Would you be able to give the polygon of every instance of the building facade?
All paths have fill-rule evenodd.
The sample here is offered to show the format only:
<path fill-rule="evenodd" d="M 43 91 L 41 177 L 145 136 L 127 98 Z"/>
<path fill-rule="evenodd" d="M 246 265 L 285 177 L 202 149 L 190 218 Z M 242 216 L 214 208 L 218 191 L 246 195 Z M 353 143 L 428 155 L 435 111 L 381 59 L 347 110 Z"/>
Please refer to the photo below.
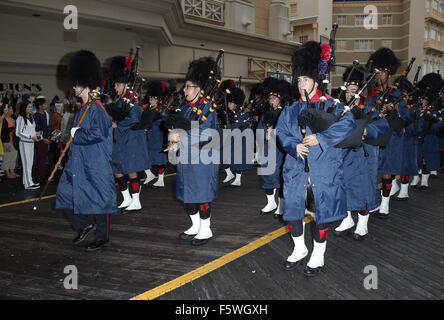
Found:
<path fill-rule="evenodd" d="M 309 40 L 327 42 L 331 28 L 331 24 L 335 23 L 339 26 L 336 37 L 336 63 L 342 65 L 350 65 L 354 60 L 358 60 L 361 64 L 365 64 L 372 52 L 381 47 L 388 47 L 393 50 L 402 63 L 397 76 L 405 69 L 412 57 L 417 58 L 409 77 L 412 81 L 418 66 L 422 67 L 421 75 L 431 72 L 442 72 L 444 65 L 444 0 L 381 0 L 375 1 L 337 0 L 329 1 L 325 0 L 305 1 L 289 0 L 290 27 L 292 40 L 302 43 Z M 332 83 L 335 87 L 341 85 L 344 67 L 337 67 L 332 78 Z M 321 26 L 321 21 L 326 23 Z M 330 14 L 331 20 L 327 19 Z"/>
<path fill-rule="evenodd" d="M 224 79 L 237 79 L 241 76 L 245 89 L 264 78 L 270 72 L 288 72 L 291 61 L 291 54 L 298 45 L 288 39 L 289 34 L 288 9 L 285 1 L 211 0 L 74 0 L 69 3 L 74 7 L 66 7 L 67 3 L 57 0 L 6 0 L 0 2 L 0 47 L 0 95 L 10 88 L 21 94 L 32 92 L 44 94 L 49 98 L 57 94 L 62 99 L 69 89 L 66 77 L 66 66 L 72 53 L 81 49 L 92 50 L 98 57 L 106 70 L 112 56 L 127 55 L 139 45 L 140 51 L 139 72 L 148 79 L 183 79 L 187 70 L 189 62 L 202 56 L 210 55 L 216 57 L 221 47 L 225 52 L 222 63 Z"/>

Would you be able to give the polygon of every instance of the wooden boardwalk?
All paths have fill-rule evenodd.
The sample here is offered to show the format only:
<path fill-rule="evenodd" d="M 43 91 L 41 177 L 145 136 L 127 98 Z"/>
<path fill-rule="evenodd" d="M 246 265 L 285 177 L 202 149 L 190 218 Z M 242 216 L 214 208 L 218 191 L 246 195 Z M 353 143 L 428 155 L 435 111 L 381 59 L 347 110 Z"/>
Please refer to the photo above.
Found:
<path fill-rule="evenodd" d="M 270 216 L 261 217 L 258 213 L 265 204 L 265 196 L 259 185 L 259 178 L 254 169 L 242 177 L 243 186 L 239 188 L 221 187 L 218 200 L 214 203 L 212 225 L 214 237 L 207 245 L 197 248 L 178 239 L 178 234 L 188 228 L 190 223 L 180 203 L 175 200 L 175 176 L 166 177 L 166 189 L 143 188 L 141 197 L 144 210 L 140 213 L 126 216 L 116 214 L 111 217 L 111 246 L 95 253 L 86 253 L 82 247 L 73 246 L 71 240 L 76 235 L 63 213 L 54 210 L 55 198 L 42 201 L 37 215 L 32 212 L 32 203 L 0 207 L 0 299 L 129 299 L 177 278 L 283 227 L 282 223 Z M 444 174 L 436 179 L 430 179 L 431 187 L 428 191 L 410 190 L 411 199 L 406 202 L 391 202 L 391 214 L 388 221 L 370 217 L 369 227 L 370 235 L 363 242 L 357 242 L 350 236 L 339 238 L 334 236 L 332 230 L 337 224 L 331 224 L 325 259 L 326 268 L 324 273 L 315 278 L 304 278 L 302 266 L 289 272 L 283 270 L 282 263 L 293 249 L 289 234 L 285 234 L 250 253 L 172 291 L 159 296 L 158 300 L 237 299 L 257 300 L 311 299 L 444 299 L 444 200 L 442 196 L 444 188 Z M 8 203 L 38 196 L 38 192 L 23 192 L 19 181 L 0 183 L 0 204 Z M 78 271 L 78 290 L 66 290 L 63 285 L 64 267 L 74 264 Z M 376 266 L 378 274 L 378 290 L 364 289 L 364 268 L 369 265 Z M 311 231 L 306 231 L 306 244 L 311 252 Z M 47 194 L 54 194 L 55 188 L 53 184 Z"/>

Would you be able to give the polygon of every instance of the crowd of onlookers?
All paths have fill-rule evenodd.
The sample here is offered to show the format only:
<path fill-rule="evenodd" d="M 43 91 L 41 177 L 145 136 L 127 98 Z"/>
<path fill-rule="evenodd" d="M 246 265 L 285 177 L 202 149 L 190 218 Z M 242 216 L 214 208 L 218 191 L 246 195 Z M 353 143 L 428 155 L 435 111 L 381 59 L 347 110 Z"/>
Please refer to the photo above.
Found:
<path fill-rule="evenodd" d="M 38 189 L 41 183 L 44 183 L 55 166 L 65 145 L 69 139 L 75 113 L 81 106 L 75 97 L 61 99 L 57 95 L 50 101 L 44 96 L 40 94 L 26 94 L 21 97 L 14 91 L 8 89 L 0 99 L 0 130 L 1 134 L 0 147 L 0 159 L 1 165 L 0 180 L 22 178 L 25 189 Z M 63 169 L 63 165 L 66 161 L 66 156 L 64 162 L 59 165 L 58 169 Z"/>

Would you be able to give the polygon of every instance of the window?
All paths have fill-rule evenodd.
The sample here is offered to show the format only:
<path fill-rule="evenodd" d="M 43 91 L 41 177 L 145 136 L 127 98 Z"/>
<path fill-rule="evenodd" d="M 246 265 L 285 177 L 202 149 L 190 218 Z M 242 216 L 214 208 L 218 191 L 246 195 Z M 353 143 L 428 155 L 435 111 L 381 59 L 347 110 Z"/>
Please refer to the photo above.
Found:
<path fill-rule="evenodd" d="M 435 0 L 433 0 L 432 3 L 432 8 L 436 10 L 438 10 L 438 2 Z"/>
<path fill-rule="evenodd" d="M 299 36 L 299 41 L 300 43 L 304 43 L 308 41 L 308 36 L 306 35 L 302 35 L 304 36 Z"/>
<path fill-rule="evenodd" d="M 364 15 L 359 15 L 355 16 L 355 25 L 359 26 L 364 24 L 364 20 L 366 16 Z"/>
<path fill-rule="evenodd" d="M 374 48 L 374 41 L 372 40 L 355 40 L 355 49 L 358 50 L 367 50 L 367 51 L 375 49 Z"/>
<path fill-rule="evenodd" d="M 336 49 L 339 50 L 344 50 L 346 49 L 347 41 L 345 40 L 336 40 Z"/>
<path fill-rule="evenodd" d="M 425 32 L 425 36 L 424 36 L 427 41 L 428 37 L 428 31 L 426 28 Z"/>
<path fill-rule="evenodd" d="M 297 3 L 290 3 L 289 8 L 289 13 L 291 17 L 297 16 L 298 12 L 297 12 L 298 10 Z"/>
<path fill-rule="evenodd" d="M 436 30 L 432 29 L 430 31 L 430 38 L 434 40 L 436 39 Z"/>
<path fill-rule="evenodd" d="M 423 77 L 427 72 L 427 62 L 424 62 L 423 67 Z"/>
<path fill-rule="evenodd" d="M 337 19 L 337 23 L 339 26 L 346 25 L 347 23 L 347 16 L 340 15 L 342 16 L 338 16 Z"/>
<path fill-rule="evenodd" d="M 392 25 L 392 15 L 388 14 L 384 14 L 382 17 L 382 24 L 385 25 Z"/>
<path fill-rule="evenodd" d="M 392 49 L 392 40 L 382 40 L 382 47 L 384 47 Z"/>

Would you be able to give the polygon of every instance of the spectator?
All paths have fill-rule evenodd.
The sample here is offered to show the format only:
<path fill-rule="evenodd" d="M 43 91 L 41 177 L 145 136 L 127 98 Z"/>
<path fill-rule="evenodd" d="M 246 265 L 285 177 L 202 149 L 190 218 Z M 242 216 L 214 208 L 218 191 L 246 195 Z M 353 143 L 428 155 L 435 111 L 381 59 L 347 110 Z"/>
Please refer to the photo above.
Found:
<path fill-rule="evenodd" d="M 25 189 L 36 189 L 40 187 L 40 185 L 33 182 L 32 175 L 32 170 L 34 155 L 34 143 L 42 139 L 42 136 L 37 136 L 35 129 L 35 124 L 34 120 L 32 116 L 32 104 L 29 100 L 24 100 L 20 105 L 19 116 L 16 122 L 16 136 L 20 138 L 19 147 L 23 170 L 23 182 Z"/>
<path fill-rule="evenodd" d="M 46 111 L 48 107 L 46 98 L 42 96 L 38 96 L 36 99 L 36 106 L 38 110 L 33 116 L 35 123 L 35 131 L 44 138 L 35 143 L 35 147 L 37 151 L 37 161 L 38 177 L 41 183 L 46 177 L 46 163 L 48 152 L 48 146 L 51 142 L 49 139 L 50 132 L 48 124 L 49 120 Z"/>
<path fill-rule="evenodd" d="M 57 102 L 58 104 L 60 100 L 58 96 L 56 94 L 52 100 L 49 106 L 49 112 L 51 116 L 55 113 L 55 109 Z"/>
<path fill-rule="evenodd" d="M 3 104 L 1 100 L 0 101 L 0 133 L 2 130 L 3 120 L 6 115 L 7 110 L 5 109 L 7 108 L 3 108 Z M 2 160 L 3 153 L 3 148 L 1 138 L 0 140 L 0 160 Z M 1 176 L 0 174 L 0 182 L 2 181 Z M 3 174 L 2 172 L 1 174 Z"/>
<path fill-rule="evenodd" d="M 2 120 L 0 124 L 1 132 L 1 141 L 3 144 L 3 154 L 2 169 L 5 173 L 7 179 L 14 179 L 20 176 L 14 172 L 15 167 L 17 158 L 17 152 L 16 148 L 14 144 L 14 135 L 16 127 L 16 123 L 15 119 L 14 110 L 12 107 L 5 107 L 2 112 L 3 115 L 0 118 Z"/>
<path fill-rule="evenodd" d="M 4 106 L 10 107 L 11 106 L 15 109 L 17 104 L 18 98 L 17 92 L 8 89 L 5 94 L 2 100 Z"/>

